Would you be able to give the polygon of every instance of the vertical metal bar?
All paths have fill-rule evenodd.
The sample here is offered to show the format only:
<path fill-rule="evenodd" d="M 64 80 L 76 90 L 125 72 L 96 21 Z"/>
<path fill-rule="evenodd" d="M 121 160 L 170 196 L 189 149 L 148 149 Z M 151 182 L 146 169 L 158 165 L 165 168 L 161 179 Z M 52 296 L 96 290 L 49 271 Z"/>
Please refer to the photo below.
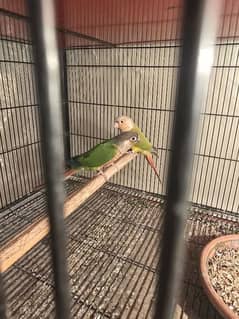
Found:
<path fill-rule="evenodd" d="M 63 161 L 64 157 L 63 144 L 63 132 L 62 113 L 61 94 L 60 90 L 61 86 L 59 67 L 59 58 L 57 48 L 53 0 L 46 1 L 44 0 L 29 0 L 28 3 L 29 12 L 31 17 L 31 25 L 36 63 L 36 73 L 40 105 L 41 124 L 43 145 L 43 150 L 47 188 L 48 207 L 51 231 L 52 241 L 51 240 L 55 287 L 56 315 L 57 319 L 65 319 L 70 318 L 69 293 L 66 259 L 66 247 L 65 231 L 63 213 L 64 192 L 63 183 Z"/>
<path fill-rule="evenodd" d="M 6 319 L 6 315 L 5 300 L 4 289 L 3 285 L 3 281 L 1 271 L 0 273 L 0 318 L 2 319 Z"/>
<path fill-rule="evenodd" d="M 155 311 L 155 318 L 168 319 L 172 319 L 183 270 L 185 249 L 184 240 L 184 230 L 187 214 L 187 206 L 185 202 L 189 188 L 189 178 L 191 174 L 192 166 L 192 158 L 193 146 L 199 120 L 200 110 L 206 94 L 213 57 L 214 50 L 213 46 L 216 36 L 217 24 L 219 16 L 221 1 L 215 0 L 207 0 L 197 1 L 185 0 L 183 35 L 183 48 L 181 60 L 181 70 L 179 80 L 179 86 L 176 103 L 176 113 L 175 122 L 172 139 L 172 154 L 170 159 L 167 189 L 167 203 L 163 236 L 163 246 L 161 256 L 160 272 L 159 276 L 160 280 Z"/>
<path fill-rule="evenodd" d="M 63 118 L 64 142 L 64 151 L 65 163 L 69 160 L 71 156 L 70 151 L 70 132 L 69 115 L 68 94 L 68 87 L 67 82 L 68 84 L 67 77 L 67 62 L 66 51 L 65 49 L 61 49 L 61 68 L 62 84 L 63 110 Z"/>

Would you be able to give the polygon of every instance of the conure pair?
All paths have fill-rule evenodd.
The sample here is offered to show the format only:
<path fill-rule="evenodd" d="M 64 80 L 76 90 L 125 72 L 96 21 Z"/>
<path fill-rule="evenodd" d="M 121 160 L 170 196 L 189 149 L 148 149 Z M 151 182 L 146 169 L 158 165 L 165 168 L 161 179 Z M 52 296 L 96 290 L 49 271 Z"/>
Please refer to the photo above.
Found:
<path fill-rule="evenodd" d="M 132 151 L 134 152 L 143 154 L 150 165 L 159 179 L 160 183 L 161 183 L 160 177 L 153 160 L 152 155 L 153 154 L 157 156 L 158 158 L 158 154 L 153 146 L 145 136 L 140 129 L 133 121 L 132 119 L 126 116 L 119 116 L 115 121 L 114 127 L 120 129 L 121 132 L 134 132 L 138 134 L 138 141 L 132 147 Z"/>
<path fill-rule="evenodd" d="M 97 170 L 101 175 L 104 169 L 109 166 L 114 164 L 117 159 L 130 150 L 137 153 L 142 153 L 146 158 L 148 162 L 160 180 L 159 175 L 157 171 L 152 158 L 152 154 L 155 154 L 154 149 L 152 145 L 142 132 L 134 123 L 132 119 L 126 116 L 121 116 L 115 120 L 115 128 L 119 128 L 122 133 L 114 138 L 107 140 L 97 145 L 90 150 L 80 155 L 74 157 L 69 161 L 68 166 L 72 169 L 66 172 L 65 177 L 73 174 L 77 171 L 81 169 L 92 170 Z"/>

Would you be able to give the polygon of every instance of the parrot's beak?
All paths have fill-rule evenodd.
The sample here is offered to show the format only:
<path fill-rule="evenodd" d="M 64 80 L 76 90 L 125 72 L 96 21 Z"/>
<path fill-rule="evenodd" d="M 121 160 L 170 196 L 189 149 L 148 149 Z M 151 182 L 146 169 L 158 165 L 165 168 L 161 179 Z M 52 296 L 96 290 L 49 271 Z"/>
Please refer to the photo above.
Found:
<path fill-rule="evenodd" d="M 114 127 L 115 128 L 119 128 L 119 123 L 116 121 L 115 120 Z"/>

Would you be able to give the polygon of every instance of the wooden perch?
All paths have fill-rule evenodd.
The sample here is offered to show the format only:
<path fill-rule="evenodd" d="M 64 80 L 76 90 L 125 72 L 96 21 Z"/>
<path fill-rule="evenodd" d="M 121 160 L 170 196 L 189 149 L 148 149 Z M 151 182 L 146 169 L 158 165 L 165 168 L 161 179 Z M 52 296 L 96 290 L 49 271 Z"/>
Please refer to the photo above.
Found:
<path fill-rule="evenodd" d="M 40 220 L 36 221 L 32 224 L 26 228 L 14 238 L 12 239 L 2 247 L 0 249 L 0 271 L 3 272 L 16 262 L 34 246 L 48 234 L 50 230 L 47 216 Z M 65 218 L 72 214 L 75 210 L 95 192 L 108 180 L 116 173 L 125 166 L 132 160 L 136 157 L 136 153 L 123 155 L 115 164 L 116 165 L 111 166 L 104 171 L 104 175 L 99 175 L 90 180 L 84 187 L 72 196 L 65 202 L 64 207 L 64 216 Z"/>

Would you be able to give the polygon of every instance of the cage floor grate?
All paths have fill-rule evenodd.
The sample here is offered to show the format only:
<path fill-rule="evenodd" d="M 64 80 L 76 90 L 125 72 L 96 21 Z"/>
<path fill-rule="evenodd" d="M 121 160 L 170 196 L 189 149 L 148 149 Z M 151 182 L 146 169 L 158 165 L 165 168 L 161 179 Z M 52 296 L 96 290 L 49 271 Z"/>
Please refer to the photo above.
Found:
<path fill-rule="evenodd" d="M 160 238 L 162 224 L 164 212 L 164 204 L 161 199 L 142 192 L 108 184 L 90 198 L 72 215 L 67 218 L 68 244 L 68 266 L 71 284 L 72 300 L 72 318 L 151 318 L 154 302 L 154 293 L 157 277 L 157 244 Z M 19 261 L 4 274 L 8 308 L 10 318 L 54 318 L 54 309 L 53 292 L 54 286 L 50 260 L 49 237 L 46 237 Z M 186 273 L 184 277 L 183 288 L 180 294 L 175 314 L 175 319 L 182 318 L 221 318 L 210 304 L 201 287 L 198 272 L 198 260 L 201 249 L 210 240 L 219 235 L 239 232 L 238 220 L 230 220 L 219 214 L 203 210 L 190 211 L 185 234 L 187 245 Z M 4 213 L 4 222 L 8 222 L 7 213 L 14 221 L 15 211 L 19 211 L 16 224 L 13 230 L 8 229 L 4 234 L 5 241 L 25 225 L 41 215 L 45 204 L 45 196 L 43 192 L 39 192 L 21 204 Z M 78 188 L 82 187 L 84 180 L 72 178 L 67 184 L 68 193 L 73 193 Z"/>
<path fill-rule="evenodd" d="M 26 198 L 13 205 L 9 209 L 1 210 L 0 215 L 1 232 L 0 243 L 0 247 L 2 246 L 11 239 L 18 233 L 24 230 L 28 226 L 32 223 L 40 219 L 46 215 L 46 196 L 44 188 L 43 190 L 37 191 Z M 86 181 L 86 179 L 73 178 L 65 181 L 65 191 L 67 197 L 71 196 L 74 192 L 78 191 L 80 187 L 82 187 Z"/>

